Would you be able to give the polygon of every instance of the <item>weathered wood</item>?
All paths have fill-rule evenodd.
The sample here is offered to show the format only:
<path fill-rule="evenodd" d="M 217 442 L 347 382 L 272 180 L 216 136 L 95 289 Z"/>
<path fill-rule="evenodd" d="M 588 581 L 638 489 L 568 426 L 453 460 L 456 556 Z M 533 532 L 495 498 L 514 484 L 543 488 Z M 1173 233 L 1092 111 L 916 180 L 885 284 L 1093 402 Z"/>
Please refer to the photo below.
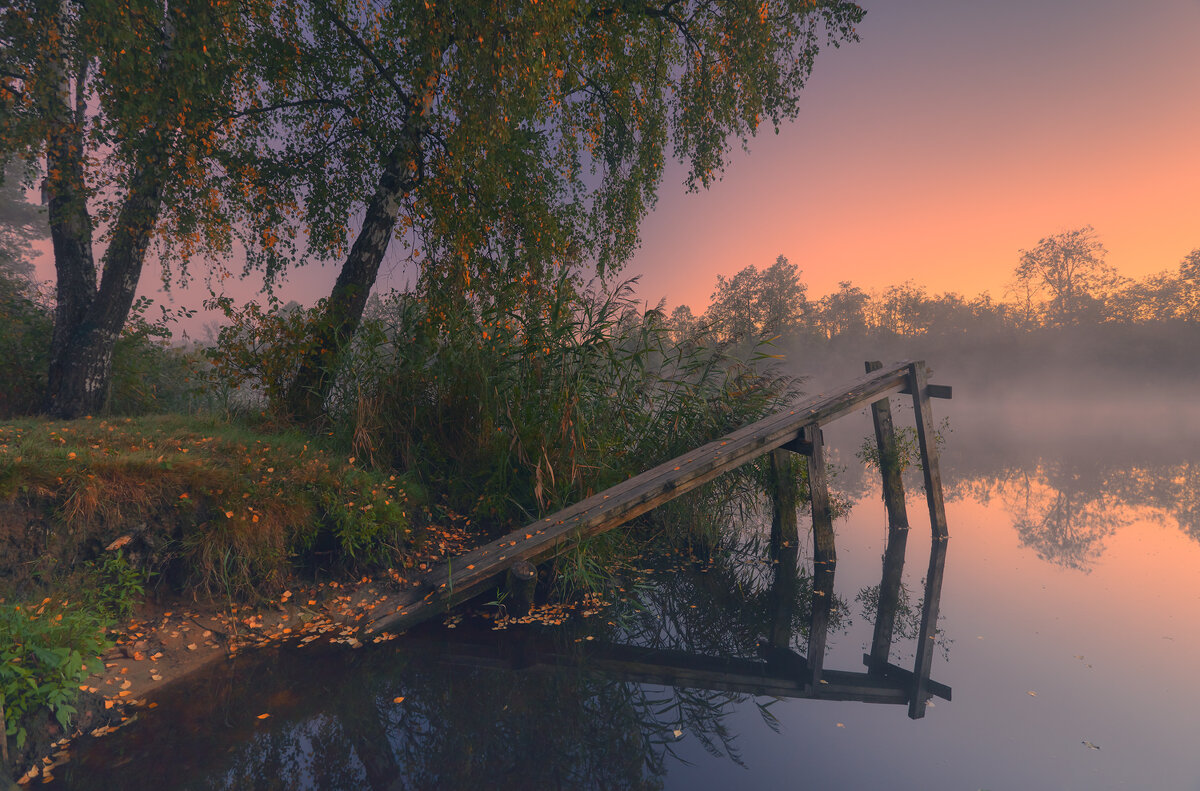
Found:
<path fill-rule="evenodd" d="M 921 719 L 925 713 L 925 702 L 929 696 L 929 681 L 933 656 L 936 646 L 937 622 L 948 540 L 943 537 L 932 539 L 929 564 L 927 572 L 920 630 L 918 634 L 912 682 L 912 695 L 909 705 L 909 718 Z"/>
<path fill-rule="evenodd" d="M 799 584 L 798 573 L 798 546 L 794 542 L 791 546 L 781 547 L 778 555 L 775 559 L 774 577 L 770 595 L 771 618 L 768 636 L 768 644 L 775 647 L 788 648 L 792 637 L 795 614 L 796 593 Z"/>
<path fill-rule="evenodd" d="M 826 670 L 822 684 L 809 683 L 805 675 L 806 658 L 788 650 L 786 660 L 772 663 L 740 658 L 703 656 L 673 649 L 661 649 L 589 641 L 565 647 L 545 637 L 533 636 L 497 641 L 491 631 L 481 636 L 463 629 L 437 636 L 436 642 L 449 663 L 520 670 L 547 667 L 585 667 L 588 671 L 627 682 L 791 698 L 854 701 L 889 704 L 908 704 L 912 689 L 911 673 L 893 665 L 885 676 L 838 670 Z M 949 700 L 950 688 L 931 681 L 929 691 Z"/>
<path fill-rule="evenodd" d="M 872 403 L 871 408 L 881 475 L 883 498 L 888 517 L 889 528 L 908 528 L 909 524 L 906 508 L 902 472 L 895 435 L 893 419 L 889 398 L 886 397 Z M 868 371 L 878 370 L 882 365 L 879 361 L 865 363 Z"/>
<path fill-rule="evenodd" d="M 870 671 L 879 672 L 887 666 L 901 588 L 901 580 L 909 526 L 901 467 L 896 443 L 890 398 L 883 398 L 871 405 L 880 468 L 883 497 L 889 526 L 882 576 L 878 593 L 877 610 L 872 641 Z M 882 362 L 872 361 L 864 364 L 869 373 L 882 367 Z"/>
<path fill-rule="evenodd" d="M 927 384 L 928 397 L 940 399 L 952 399 L 953 394 L 953 390 L 951 386 L 940 385 L 936 384 Z M 912 391 L 910 387 L 906 386 L 899 391 L 900 394 L 911 395 Z"/>
<path fill-rule="evenodd" d="M 565 551 L 582 539 L 618 526 L 662 504 L 799 437 L 806 427 L 822 424 L 905 387 L 910 375 L 910 361 L 896 363 L 852 382 L 838 392 L 810 397 L 793 407 L 752 424 L 675 459 L 668 461 L 609 489 L 452 560 L 454 565 L 442 564 L 416 582 L 412 591 L 386 599 L 374 608 L 381 614 L 365 627 L 368 634 L 387 629 L 399 631 L 434 616 L 495 586 L 510 565 L 520 559 L 537 564 Z"/>
<path fill-rule="evenodd" d="M 771 558 L 776 559 L 785 548 L 790 547 L 794 556 L 798 544 L 797 505 L 797 481 L 793 473 L 792 454 L 782 449 L 775 449 L 769 456 L 770 462 L 772 510 L 772 525 L 770 542 Z"/>
<path fill-rule="evenodd" d="M 885 668 L 888 664 L 896 617 L 900 599 L 903 566 L 909 529 L 892 527 L 889 531 L 884 556 L 883 571 L 879 589 L 876 615 L 870 653 L 871 661 L 868 666 L 872 672 Z"/>
<path fill-rule="evenodd" d="M 921 361 L 909 363 L 909 375 L 913 398 L 917 433 L 921 456 L 926 494 L 930 515 L 932 534 L 936 541 L 948 538 L 948 529 L 946 521 L 935 430 L 929 398 L 925 363 Z"/>
<path fill-rule="evenodd" d="M 807 656 L 813 685 L 822 681 L 828 623 L 832 606 L 834 574 L 836 565 L 835 540 L 825 461 L 823 436 L 819 427 L 812 426 L 805 429 L 812 448 L 808 458 L 808 477 L 813 530 L 813 592 Z"/>
<path fill-rule="evenodd" d="M 523 560 L 519 560 L 510 567 L 506 576 L 506 611 L 515 617 L 522 617 L 528 614 L 534 602 L 534 597 L 537 581 L 537 569 L 533 564 Z"/>

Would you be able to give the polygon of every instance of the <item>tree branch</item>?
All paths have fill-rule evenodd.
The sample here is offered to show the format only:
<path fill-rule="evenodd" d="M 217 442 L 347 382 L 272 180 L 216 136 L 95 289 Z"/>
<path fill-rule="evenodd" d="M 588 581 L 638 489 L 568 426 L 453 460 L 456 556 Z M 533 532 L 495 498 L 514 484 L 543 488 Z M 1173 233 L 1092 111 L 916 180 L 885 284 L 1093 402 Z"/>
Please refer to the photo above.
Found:
<path fill-rule="evenodd" d="M 362 38 L 326 4 L 322 4 L 323 9 L 338 29 L 343 32 L 353 45 L 370 62 L 377 72 L 393 89 L 401 101 L 407 105 L 410 101 L 409 94 L 399 83 L 391 72 L 378 58 Z"/>

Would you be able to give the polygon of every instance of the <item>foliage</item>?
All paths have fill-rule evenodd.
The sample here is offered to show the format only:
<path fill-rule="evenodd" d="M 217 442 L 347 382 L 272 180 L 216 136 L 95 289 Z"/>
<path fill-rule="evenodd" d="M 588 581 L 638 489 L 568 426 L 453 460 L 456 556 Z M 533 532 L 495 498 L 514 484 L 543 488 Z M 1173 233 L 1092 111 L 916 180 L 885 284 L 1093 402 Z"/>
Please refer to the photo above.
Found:
<path fill-rule="evenodd" d="M 137 600 L 145 594 L 145 586 L 154 574 L 131 565 L 120 548 L 113 552 L 107 552 L 98 559 L 86 563 L 85 596 L 94 609 L 111 619 L 122 620 L 129 617 Z"/>
<path fill-rule="evenodd" d="M 1055 326 L 1079 323 L 1086 313 L 1095 310 L 1096 306 L 1116 284 L 1116 271 L 1105 262 L 1106 251 L 1091 225 L 1041 239 L 1035 248 L 1022 251 L 1020 263 L 1014 272 L 1018 287 L 1028 300 L 1029 296 L 1045 293 L 1047 298 L 1043 308 L 1046 323 Z"/>
<path fill-rule="evenodd" d="M 53 323 L 52 311 L 31 283 L 22 276 L 0 269 L 0 380 L 5 383 L 0 389 L 0 420 L 37 411 L 43 400 L 49 354 L 49 339 Z"/>
<path fill-rule="evenodd" d="M 22 185 L 24 170 L 22 163 L 13 160 L 0 170 L 0 277 L 6 278 L 15 277 L 31 280 L 34 274 L 34 268 L 30 258 L 32 251 L 32 242 L 48 236 L 45 213 L 41 208 L 26 201 Z"/>
<path fill-rule="evenodd" d="M 66 418 L 100 411 L 109 393 L 113 347 L 130 311 L 146 256 L 156 238 L 171 237 L 180 256 L 159 256 L 164 264 L 179 259 L 181 268 L 198 248 L 217 253 L 230 251 L 229 223 L 214 195 L 214 183 L 205 177 L 212 157 L 229 132 L 228 118 L 244 85 L 243 64 L 255 55 L 247 31 L 270 20 L 270 2 L 249 2 L 228 6 L 206 2 L 51 2 L 16 0 L 0 11 L 0 164 L 15 160 L 37 161 L 42 167 L 27 169 L 23 182 L 31 187 L 40 175 L 55 255 L 56 307 L 46 386 L 47 410 Z M 94 241 L 105 251 L 97 263 Z"/>
<path fill-rule="evenodd" d="M 285 392 L 295 376 L 301 360 L 311 342 L 312 319 L 322 308 L 305 309 L 293 302 L 285 304 L 274 298 L 269 298 L 265 308 L 254 300 L 238 308 L 230 297 L 220 296 L 207 300 L 204 307 L 221 311 L 228 322 L 220 328 L 216 344 L 204 352 L 213 367 L 210 381 L 235 390 L 245 388 L 251 400 L 260 400 L 275 417 L 286 417 Z"/>
<path fill-rule="evenodd" d="M 36 605 L 7 604 L 0 601 L 0 696 L 4 706 L 6 734 L 15 738 L 19 750 L 28 736 L 21 722 L 39 708 L 48 707 L 65 730 L 76 708 L 72 705 L 80 685 L 89 674 L 88 663 L 98 664 L 98 655 L 106 646 L 103 634 L 104 622 L 76 603 L 47 598 Z"/>
<path fill-rule="evenodd" d="M 915 426 L 901 426 L 894 429 L 896 458 L 891 461 L 898 464 L 901 474 L 911 468 L 922 470 L 919 440 Z M 875 437 L 866 437 L 855 455 L 862 463 L 871 468 L 880 469 L 880 453 Z M 946 444 L 946 435 L 952 431 L 948 417 L 944 417 L 933 430 L 937 450 L 940 454 Z"/>
<path fill-rule="evenodd" d="M 521 283 L 513 284 L 494 300 L 435 305 L 407 293 L 385 301 L 367 327 L 374 327 L 373 343 L 360 343 L 334 397 L 336 426 L 364 452 L 409 472 L 429 490 L 443 493 L 445 505 L 456 512 L 502 524 L 556 510 L 748 422 L 781 401 L 787 384 L 759 372 L 721 346 L 675 345 L 658 309 L 642 312 L 627 283 L 612 291 L 579 291 L 565 275 L 556 282 L 549 303 L 526 303 Z"/>
<path fill-rule="evenodd" d="M 499 282 L 526 273 L 545 277 L 551 264 L 594 253 L 601 272 L 618 265 L 634 250 L 639 220 L 652 203 L 668 147 L 689 165 L 688 186 L 707 186 L 719 174 L 731 135 L 746 138 L 768 121 L 777 127 L 798 112 L 798 96 L 821 44 L 854 41 L 863 10 L 841 0 L 826 3 L 786 2 L 767 11 L 756 3 L 600 7 L 568 3 L 531 15 L 521 3 L 453 4 L 385 1 L 355 4 L 304 3 L 278 8 L 279 23 L 262 31 L 245 108 L 234 115 L 229 155 L 219 172 L 226 202 L 245 207 L 252 260 L 273 272 L 295 262 L 295 255 L 340 256 L 347 254 L 347 218 L 362 210 L 384 185 L 380 175 L 396 165 L 399 227 L 414 258 L 428 268 L 428 284 L 463 289 L 481 277 Z"/>
<path fill-rule="evenodd" d="M 781 254 L 772 266 L 760 272 L 751 264 L 728 279 L 718 274 L 716 287 L 706 318 L 721 337 L 737 342 L 758 336 L 769 337 L 798 329 L 808 321 L 811 307 L 807 301 L 805 285 L 801 282 L 799 269 Z"/>

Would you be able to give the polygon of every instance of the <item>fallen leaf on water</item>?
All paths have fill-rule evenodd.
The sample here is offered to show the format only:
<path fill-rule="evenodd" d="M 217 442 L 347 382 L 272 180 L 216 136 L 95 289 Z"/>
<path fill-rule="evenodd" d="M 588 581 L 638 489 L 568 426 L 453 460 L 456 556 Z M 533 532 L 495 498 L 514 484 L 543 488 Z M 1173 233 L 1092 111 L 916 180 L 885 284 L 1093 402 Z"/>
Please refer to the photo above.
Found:
<path fill-rule="evenodd" d="M 1028 695 L 1033 697 L 1037 697 L 1037 693 L 1034 691 L 1028 691 L 1027 693 Z"/>
<path fill-rule="evenodd" d="M 405 696 L 398 696 L 393 699 L 393 703 L 397 704 L 401 703 L 405 700 Z"/>
<path fill-rule="evenodd" d="M 836 727 L 841 728 L 845 728 L 845 726 L 844 724 L 839 722 L 840 723 L 836 723 Z"/>
<path fill-rule="evenodd" d="M 673 734 L 677 739 L 682 737 L 683 732 L 679 729 L 674 729 Z"/>
<path fill-rule="evenodd" d="M 1102 749 L 1098 746 L 1088 741 L 1084 740 L 1084 741 L 1080 742 L 1089 749 L 1098 750 Z"/>
<path fill-rule="evenodd" d="M 262 720 L 267 718 L 271 716 L 269 713 L 263 713 L 259 715 L 258 714 L 257 719 Z"/>

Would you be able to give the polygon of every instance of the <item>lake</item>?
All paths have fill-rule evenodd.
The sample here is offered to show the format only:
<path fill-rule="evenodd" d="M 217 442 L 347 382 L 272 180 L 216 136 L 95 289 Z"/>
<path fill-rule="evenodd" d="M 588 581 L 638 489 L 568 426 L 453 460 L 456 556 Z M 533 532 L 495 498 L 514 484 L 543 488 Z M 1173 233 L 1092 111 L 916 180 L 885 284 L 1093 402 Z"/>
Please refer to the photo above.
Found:
<path fill-rule="evenodd" d="M 467 618 L 451 630 L 437 623 L 393 642 L 356 651 L 321 648 L 275 650 L 238 658 L 165 693 L 131 725 L 103 739 L 81 741 L 48 788 L 195 789 L 621 788 L 1200 789 L 1200 685 L 1187 679 L 1200 655 L 1200 415 L 1186 393 L 1129 384 L 1121 395 L 1092 388 L 994 389 L 934 376 L 956 386 L 953 401 L 934 401 L 935 418 L 950 417 L 942 459 L 949 529 L 930 682 L 951 698 L 934 697 L 917 719 L 886 683 L 864 700 L 864 653 L 871 651 L 887 524 L 875 475 L 854 454 L 871 429 L 866 411 L 825 428 L 838 468 L 833 484 L 849 511 L 836 521 L 837 552 L 820 685 L 790 681 L 812 673 L 803 663 L 826 578 L 812 570 L 810 538 L 805 537 L 791 588 L 767 552 L 764 528 L 751 519 L 736 526 L 726 551 L 700 559 L 682 556 L 644 560 L 648 573 L 629 578 L 630 599 L 561 627 L 490 629 L 491 621 Z M 917 478 L 911 478 L 903 605 L 897 615 L 889 662 L 911 670 L 930 549 L 928 518 Z M 899 423 L 912 420 L 906 401 L 892 398 Z"/>

